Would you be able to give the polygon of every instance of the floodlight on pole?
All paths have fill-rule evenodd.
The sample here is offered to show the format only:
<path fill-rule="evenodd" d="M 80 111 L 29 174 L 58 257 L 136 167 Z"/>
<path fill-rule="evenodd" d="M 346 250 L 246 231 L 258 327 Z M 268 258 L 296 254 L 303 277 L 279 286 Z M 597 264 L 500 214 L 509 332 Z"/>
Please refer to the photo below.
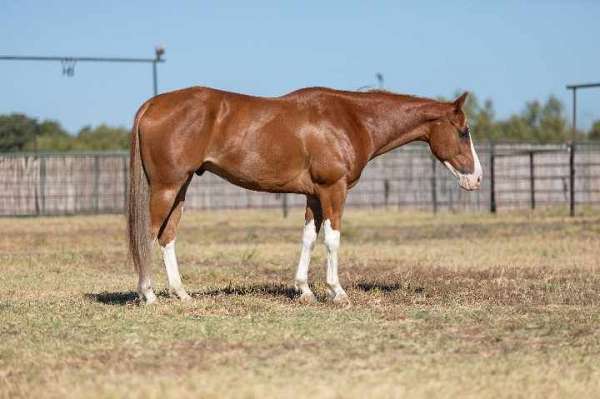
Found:
<path fill-rule="evenodd" d="M 165 52 L 165 48 L 161 45 L 157 45 L 156 47 L 155 45 L 155 58 L 153 62 L 153 92 L 155 97 L 158 93 L 157 72 L 157 64 L 158 62 L 162 62 L 162 57 Z"/>
<path fill-rule="evenodd" d="M 161 60 L 162 56 L 165 52 L 165 50 L 164 46 L 160 45 L 156 45 L 155 48 L 156 61 L 157 60 Z"/>

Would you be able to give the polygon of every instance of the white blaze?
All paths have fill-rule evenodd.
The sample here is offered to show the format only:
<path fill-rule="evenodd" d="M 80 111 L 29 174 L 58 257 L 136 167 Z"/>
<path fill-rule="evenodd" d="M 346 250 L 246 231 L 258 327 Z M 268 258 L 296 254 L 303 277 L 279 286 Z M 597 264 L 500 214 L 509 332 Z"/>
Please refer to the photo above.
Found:
<path fill-rule="evenodd" d="M 459 184 L 463 189 L 471 191 L 479 189 L 481 183 L 482 173 L 482 168 L 477 154 L 474 148 L 472 139 L 470 141 L 470 146 L 473 160 L 474 164 L 474 168 L 473 172 L 469 174 L 465 174 L 461 173 L 452 166 L 449 161 L 444 161 L 444 165 L 449 169 L 451 173 L 459 179 Z"/>

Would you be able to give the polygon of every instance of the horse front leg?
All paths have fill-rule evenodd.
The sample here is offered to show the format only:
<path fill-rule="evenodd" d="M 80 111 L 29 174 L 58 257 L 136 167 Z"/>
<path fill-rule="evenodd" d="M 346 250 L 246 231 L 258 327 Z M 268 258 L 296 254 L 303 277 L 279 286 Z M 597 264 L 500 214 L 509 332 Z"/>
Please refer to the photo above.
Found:
<path fill-rule="evenodd" d="M 308 284 L 308 274 L 312 250 L 322 223 L 322 214 L 320 202 L 317 198 L 307 197 L 307 202 L 305 215 L 305 219 L 300 258 L 298 264 L 295 279 L 295 288 L 300 291 L 299 301 L 303 303 L 311 303 L 316 301 L 315 297 Z"/>
<path fill-rule="evenodd" d="M 338 253 L 340 245 L 341 231 L 341 220 L 347 192 L 347 187 L 345 182 L 339 182 L 321 190 L 319 194 L 323 211 L 323 218 L 324 242 L 327 252 L 327 264 L 326 279 L 328 287 L 329 298 L 335 303 L 340 304 L 349 304 L 350 300 L 339 282 L 338 269 Z"/>

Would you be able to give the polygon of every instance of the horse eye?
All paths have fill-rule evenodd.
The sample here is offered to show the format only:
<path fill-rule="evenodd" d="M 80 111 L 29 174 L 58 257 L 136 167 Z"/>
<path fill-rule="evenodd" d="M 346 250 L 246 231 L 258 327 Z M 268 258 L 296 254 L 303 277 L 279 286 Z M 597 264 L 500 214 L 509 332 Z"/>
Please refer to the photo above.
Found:
<path fill-rule="evenodd" d="M 466 139 L 467 138 L 470 136 L 470 128 L 467 126 L 461 131 L 459 133 L 460 138 Z"/>

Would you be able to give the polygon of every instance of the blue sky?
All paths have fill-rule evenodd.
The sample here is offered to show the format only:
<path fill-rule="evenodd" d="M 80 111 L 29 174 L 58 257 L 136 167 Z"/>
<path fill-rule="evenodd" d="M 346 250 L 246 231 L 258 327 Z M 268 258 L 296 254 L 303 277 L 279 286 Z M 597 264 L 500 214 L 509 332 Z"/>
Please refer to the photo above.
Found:
<path fill-rule="evenodd" d="M 450 96 L 458 89 L 468 89 L 482 98 L 492 98 L 499 118 L 519 111 L 527 100 L 544 99 L 552 93 L 563 100 L 570 116 L 570 97 L 564 84 L 600 80 L 600 52 L 597 47 L 600 36 L 600 2 L 591 0 L 571 1 L 296 1 L 84 1 L 0 0 L 0 54 L 152 57 L 154 44 L 165 45 L 167 62 L 159 66 L 159 88 L 161 92 L 194 85 L 204 85 L 257 95 L 276 96 L 301 87 L 316 85 L 352 89 L 375 83 L 375 72 L 384 73 L 386 88 L 399 92 L 430 96 Z M 152 94 L 151 69 L 149 65 L 78 64 L 73 78 L 62 77 L 60 63 L 2 62 L 0 66 L 0 113 L 21 112 L 40 118 L 56 119 L 73 133 L 84 125 L 102 123 L 129 126 L 136 108 Z M 579 94 L 579 123 L 583 126 L 600 117 L 600 94 L 600 89 Z"/>

